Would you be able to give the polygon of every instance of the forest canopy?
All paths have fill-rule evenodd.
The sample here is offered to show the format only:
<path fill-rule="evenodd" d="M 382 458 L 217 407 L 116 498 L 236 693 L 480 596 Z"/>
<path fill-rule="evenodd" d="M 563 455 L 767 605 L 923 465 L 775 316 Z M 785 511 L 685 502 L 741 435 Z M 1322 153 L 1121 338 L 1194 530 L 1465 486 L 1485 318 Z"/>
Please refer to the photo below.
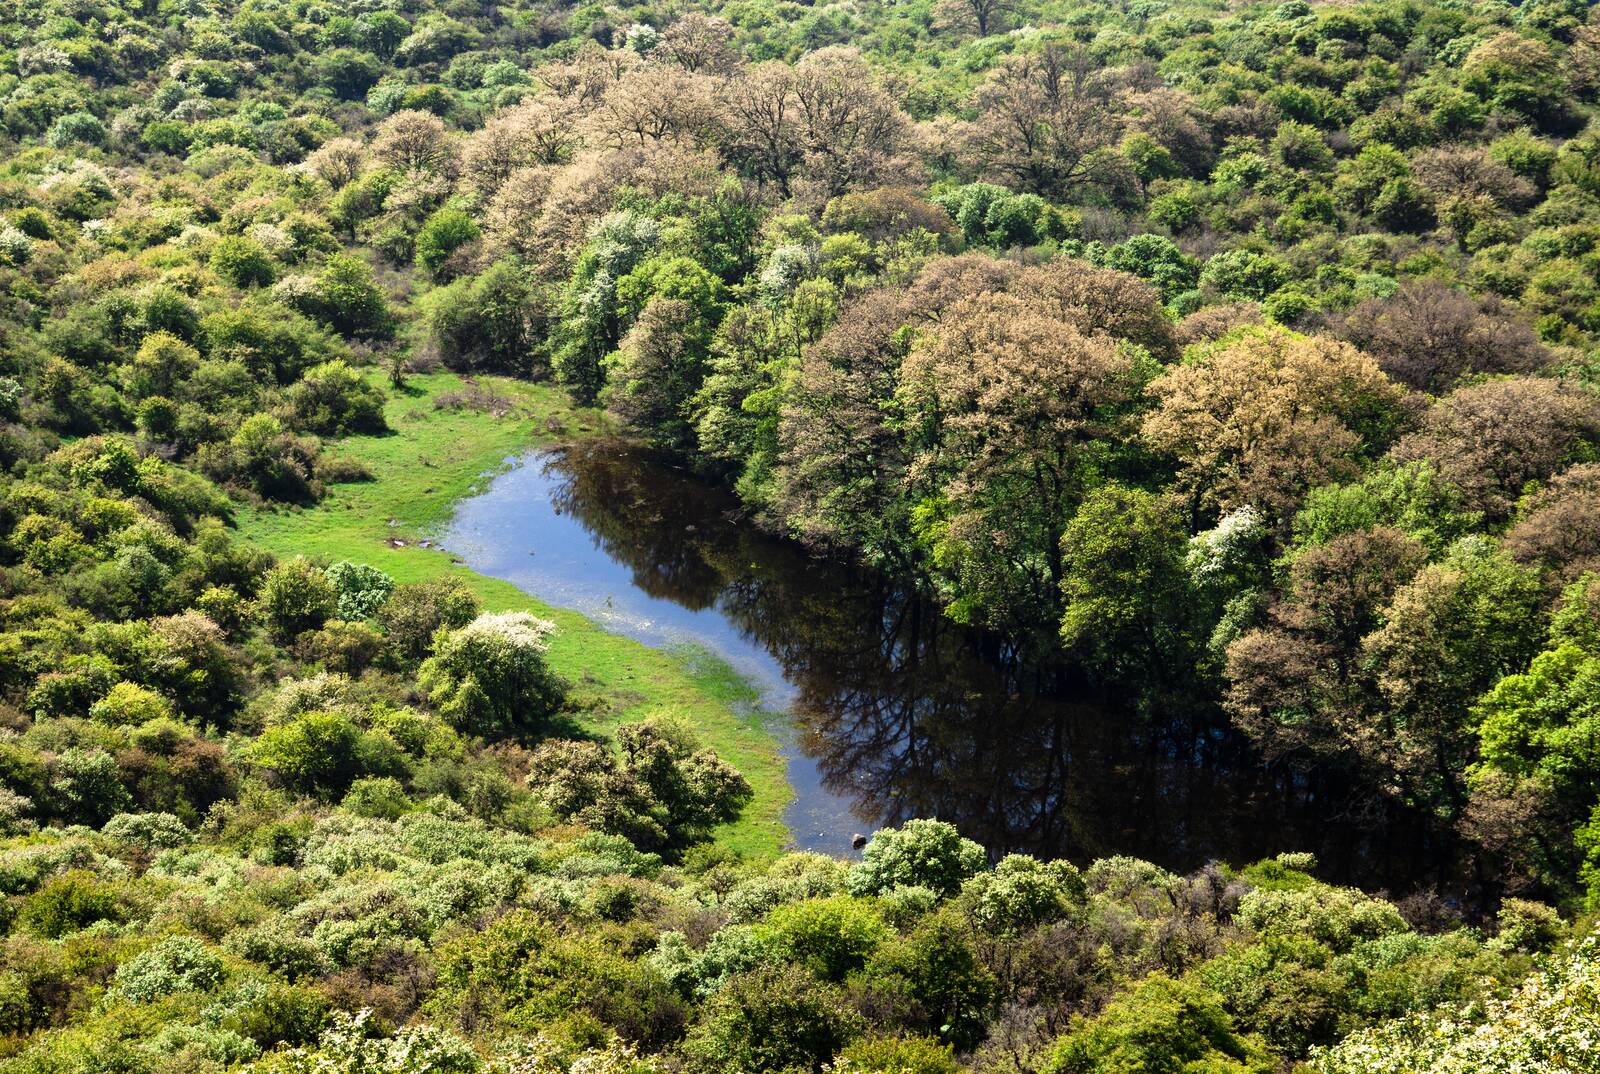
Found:
<path fill-rule="evenodd" d="M 476 5 L 435 0 L 47 0 L 0 13 L 0 1074 L 220 1072 L 917 1072 L 1595 1070 L 1600 963 L 1588 915 L 1600 902 L 1600 16 L 1586 3 L 949 0 Z M 857 863 L 806 853 L 741 858 L 722 838 L 757 794 L 750 779 L 672 710 L 591 733 L 617 703 L 554 668 L 554 621 L 483 602 L 461 573 L 400 580 L 363 557 L 275 556 L 237 535 L 239 519 L 314 508 L 375 477 L 348 444 L 385 434 L 411 379 L 444 368 L 469 382 L 440 406 L 503 418 L 490 376 L 546 383 L 736 495 L 749 525 L 904 582 L 1020 660 L 1066 661 L 1139 721 L 1183 710 L 1226 719 L 1283 780 L 1347 779 L 1372 801 L 1425 814 L 1466 845 L 1495 905 L 1326 884 L 1303 853 L 1175 873 L 1131 858 L 1052 862 L 980 846 L 931 818 L 878 832 Z"/>

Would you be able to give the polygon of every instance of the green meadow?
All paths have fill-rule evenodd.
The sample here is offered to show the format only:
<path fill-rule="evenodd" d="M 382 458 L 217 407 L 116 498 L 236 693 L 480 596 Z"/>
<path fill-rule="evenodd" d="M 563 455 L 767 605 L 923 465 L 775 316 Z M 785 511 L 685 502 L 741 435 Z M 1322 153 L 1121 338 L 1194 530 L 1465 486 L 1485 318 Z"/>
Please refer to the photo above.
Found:
<path fill-rule="evenodd" d="M 391 391 L 385 414 L 391 431 L 385 435 L 349 437 L 338 442 L 337 453 L 363 463 L 372 480 L 331 486 L 328 496 L 311 508 L 258 508 L 241 518 L 242 535 L 280 555 L 370 563 L 405 584 L 453 573 L 468 583 L 489 611 L 526 610 L 559 624 L 549 653 L 552 665 L 573 683 L 575 716 L 583 726 L 598 733 L 663 712 L 692 724 L 703 741 L 745 774 L 756 793 L 741 819 L 717 833 L 718 841 L 748 856 L 776 855 L 789 836 L 781 817 L 791 795 L 777 743 L 754 708 L 755 691 L 724 663 L 701 651 L 656 649 L 604 630 L 581 614 L 548 605 L 505 581 L 480 575 L 455 562 L 448 552 L 418 544 L 443 532 L 458 500 L 479 491 L 508 458 L 539 446 L 608 431 L 603 413 L 576 406 L 557 388 L 502 378 L 480 378 L 470 383 L 450 372 L 411 376 L 403 388 Z M 475 392 L 481 396 L 475 405 L 446 406 L 452 395 Z"/>

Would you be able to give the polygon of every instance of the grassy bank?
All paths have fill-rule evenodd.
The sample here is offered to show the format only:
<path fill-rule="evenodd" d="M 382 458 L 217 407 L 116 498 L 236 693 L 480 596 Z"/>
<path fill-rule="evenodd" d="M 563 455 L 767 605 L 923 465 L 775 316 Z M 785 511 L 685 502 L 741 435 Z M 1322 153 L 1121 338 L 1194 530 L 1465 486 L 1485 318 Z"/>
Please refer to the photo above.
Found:
<path fill-rule="evenodd" d="M 360 460 L 372 471 L 374 481 L 334 486 L 323 502 L 312 508 L 254 512 L 241 520 L 243 535 L 280 555 L 323 556 L 373 564 L 406 583 L 454 573 L 466 580 L 489 610 L 525 609 L 555 621 L 561 629 L 552 641 L 551 664 L 573 683 L 584 724 L 601 733 L 661 711 L 671 712 L 695 726 L 702 739 L 747 776 L 757 795 L 743 818 L 717 834 L 720 841 L 749 855 L 773 855 L 788 838 L 781 814 L 791 795 L 776 742 L 750 712 L 753 690 L 722 662 L 652 648 L 605 631 L 580 614 L 548 606 L 509 584 L 454 565 L 448 552 L 418 547 L 417 540 L 437 533 L 449 519 L 456 501 L 478 489 L 506 457 L 536 445 L 604 430 L 600 413 L 576 407 L 555 388 L 490 377 L 478 382 L 504 400 L 504 406 L 441 409 L 438 400 L 468 387 L 452 373 L 413 376 L 404 390 L 392 393 L 386 411 L 390 435 L 348 438 L 337 445 L 337 453 Z"/>

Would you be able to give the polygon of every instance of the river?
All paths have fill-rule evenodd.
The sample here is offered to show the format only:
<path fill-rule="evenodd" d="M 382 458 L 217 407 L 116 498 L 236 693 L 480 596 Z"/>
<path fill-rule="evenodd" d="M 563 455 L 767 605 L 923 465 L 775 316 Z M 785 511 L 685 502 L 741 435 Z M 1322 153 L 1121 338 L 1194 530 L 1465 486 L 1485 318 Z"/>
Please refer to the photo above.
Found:
<path fill-rule="evenodd" d="M 696 645 L 724 659 L 755 687 L 785 750 L 796 798 L 786 818 L 797 847 L 847 853 L 850 834 L 917 816 L 939 816 L 997 853 L 1020 851 L 1083 860 L 1126 853 L 1181 871 L 1215 860 L 1244 863 L 1290 849 L 1315 852 L 1324 878 L 1402 894 L 1424 887 L 1460 892 L 1470 887 L 1468 864 L 1447 834 L 1366 795 L 1265 766 L 1215 710 L 1137 716 L 1065 663 L 1031 665 L 1016 661 L 998 639 L 956 625 L 905 588 L 866 571 L 818 559 L 741 521 L 733 496 L 640 448 L 603 440 L 524 457 L 459 506 L 442 543 L 480 573 L 508 580 L 543 601 L 582 612 L 607 628 L 652 645 Z"/>

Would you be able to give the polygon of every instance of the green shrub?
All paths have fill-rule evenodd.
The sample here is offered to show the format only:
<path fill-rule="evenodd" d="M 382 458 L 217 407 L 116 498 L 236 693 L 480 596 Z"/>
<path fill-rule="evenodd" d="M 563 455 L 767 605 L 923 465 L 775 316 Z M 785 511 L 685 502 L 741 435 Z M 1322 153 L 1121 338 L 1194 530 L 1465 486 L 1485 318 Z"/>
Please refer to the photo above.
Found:
<path fill-rule="evenodd" d="M 124 681 L 116 683 L 105 696 L 90 707 L 89 716 L 100 722 L 115 725 L 139 725 L 154 719 L 169 718 L 173 715 L 172 706 L 165 698 L 151 690 L 131 682 Z"/>
<path fill-rule="evenodd" d="M 731 980 L 708 1001 L 684 1045 L 692 1069 L 710 1074 L 734 1069 L 759 1074 L 800 1069 L 816 1070 L 831 1060 L 863 1030 L 862 1017 L 851 1009 L 836 986 L 825 984 L 794 966 L 769 966 Z"/>
<path fill-rule="evenodd" d="M 437 632 L 442 628 L 452 630 L 467 626 L 478 614 L 480 607 L 478 599 L 458 577 L 447 576 L 433 581 L 400 585 L 393 590 L 387 602 L 377 609 L 377 618 L 387 637 L 391 652 L 402 662 L 418 661 L 427 655 Z"/>
<path fill-rule="evenodd" d="M 337 591 L 337 612 L 340 619 L 356 621 L 372 618 L 389 598 L 395 587 L 395 579 L 371 565 L 340 561 L 327 568 L 325 573 Z"/>
<path fill-rule="evenodd" d="M 1202 1070 L 1212 1074 L 1269 1074 L 1275 1069 L 1272 1060 L 1255 1044 L 1236 1032 L 1217 995 L 1199 985 L 1157 974 L 1147 978 L 1113 1000 L 1100 1015 L 1092 1019 L 1078 1018 L 1069 1032 L 1058 1041 L 1045 1068 L 1048 1074 L 1088 1074 Z"/>
<path fill-rule="evenodd" d="M 407 811 L 411 804 L 402 784 L 392 777 L 368 777 L 355 780 L 341 802 L 341 807 L 359 816 L 387 819 L 395 819 Z"/>
<path fill-rule="evenodd" d="M 300 557 L 276 566 L 263 578 L 259 603 L 268 624 L 275 636 L 281 640 L 291 640 L 302 633 L 319 628 L 338 611 L 338 591 L 325 573 Z"/>
<path fill-rule="evenodd" d="M 823 979 L 837 982 L 861 968 L 876 949 L 893 934 L 872 902 L 848 896 L 836 896 L 831 898 L 805 901 L 777 907 L 769 915 L 761 930 L 761 936 L 787 959 L 801 964 Z"/>
<path fill-rule="evenodd" d="M 962 1067 L 953 1055 L 952 1048 L 927 1037 L 878 1037 L 853 1042 L 844 1049 L 833 1067 L 834 1074 L 960 1074 Z"/>
<path fill-rule="evenodd" d="M 342 795 L 358 777 L 367 774 L 381 775 L 404 768 L 398 747 L 387 735 L 366 733 L 346 715 L 336 711 L 307 712 L 281 725 L 268 729 L 251 744 L 248 755 L 253 764 L 272 772 L 296 790 L 327 795 Z"/>
<path fill-rule="evenodd" d="M 57 939 L 100 921 L 113 921 L 121 917 L 113 887 L 102 883 L 87 871 L 73 870 L 51 879 L 24 900 L 17 916 L 18 925 L 48 939 Z"/>
<path fill-rule="evenodd" d="M 863 852 L 862 860 L 849 871 L 848 884 L 851 893 L 867 895 L 878 894 L 898 886 L 926 887 L 946 896 L 954 895 L 965 881 L 983 869 L 986 863 L 982 846 L 962 837 L 953 825 L 935 820 L 912 819 L 898 829 L 884 829 L 876 832 Z"/>
<path fill-rule="evenodd" d="M 458 209 L 444 208 L 434 213 L 426 222 L 417 235 L 415 257 L 418 266 L 437 278 L 451 255 L 464 245 L 477 239 L 480 233 L 479 225 L 466 213 Z"/>
<path fill-rule="evenodd" d="M 242 288 L 269 286 L 276 276 L 276 267 L 272 257 L 259 242 L 244 236 L 228 236 L 219 240 L 213 248 L 209 260 L 209 267 L 221 278 L 234 286 Z"/>
<path fill-rule="evenodd" d="M 286 395 L 295 425 L 299 428 L 329 436 L 356 433 L 372 434 L 384 431 L 386 424 L 383 414 L 384 396 L 382 389 L 368 382 L 362 374 L 343 361 L 337 360 L 319 364 L 307 370 L 300 381 L 290 387 Z"/>

